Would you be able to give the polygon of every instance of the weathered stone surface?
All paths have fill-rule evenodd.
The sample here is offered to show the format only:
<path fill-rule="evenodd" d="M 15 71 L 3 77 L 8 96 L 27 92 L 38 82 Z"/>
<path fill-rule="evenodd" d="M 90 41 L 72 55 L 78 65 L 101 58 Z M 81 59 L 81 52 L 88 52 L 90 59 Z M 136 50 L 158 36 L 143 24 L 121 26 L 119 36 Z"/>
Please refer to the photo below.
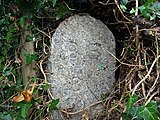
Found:
<path fill-rule="evenodd" d="M 52 73 L 52 75 L 48 77 L 49 81 L 52 85 L 52 89 L 51 90 L 53 95 L 55 99 L 59 98 L 60 100 L 59 107 L 65 109 L 72 108 L 74 112 L 82 110 L 86 107 L 100 100 L 102 94 L 109 92 L 115 81 L 115 76 L 114 72 L 115 68 L 115 59 L 111 56 L 110 52 L 115 55 L 115 40 L 113 35 L 106 25 L 92 17 L 88 15 L 74 15 L 61 23 L 53 35 L 51 46 L 51 54 L 49 60 L 48 68 Z M 92 112 L 92 117 L 96 113 L 95 108 Z M 60 120 L 63 118 L 58 118 L 56 119 Z M 81 119 L 79 118 L 75 118 L 75 120 Z"/>

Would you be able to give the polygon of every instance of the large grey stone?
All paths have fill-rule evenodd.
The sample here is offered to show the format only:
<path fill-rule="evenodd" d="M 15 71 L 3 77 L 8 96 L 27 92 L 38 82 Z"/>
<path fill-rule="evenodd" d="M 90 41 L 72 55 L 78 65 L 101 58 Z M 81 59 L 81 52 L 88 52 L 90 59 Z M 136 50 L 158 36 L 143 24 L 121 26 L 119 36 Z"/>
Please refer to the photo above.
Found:
<path fill-rule="evenodd" d="M 52 86 L 51 91 L 55 99 L 59 98 L 60 102 L 58 106 L 62 108 L 67 110 L 72 108 L 73 112 L 79 111 L 101 99 L 101 95 L 109 92 L 113 86 L 113 84 L 115 81 L 115 72 L 114 74 L 115 66 L 115 60 L 109 52 L 115 55 L 115 40 L 113 35 L 106 25 L 100 21 L 88 15 L 75 15 L 63 21 L 58 27 L 53 35 L 51 46 L 51 54 L 49 58 L 49 62 L 48 67 L 52 74 L 48 78 Z M 90 114 L 92 118 L 99 110 L 96 111 L 96 108 L 90 110 L 89 116 Z M 79 120 L 80 116 L 76 115 L 71 119 Z M 54 119 L 60 120 L 62 119 L 59 115 Z"/>

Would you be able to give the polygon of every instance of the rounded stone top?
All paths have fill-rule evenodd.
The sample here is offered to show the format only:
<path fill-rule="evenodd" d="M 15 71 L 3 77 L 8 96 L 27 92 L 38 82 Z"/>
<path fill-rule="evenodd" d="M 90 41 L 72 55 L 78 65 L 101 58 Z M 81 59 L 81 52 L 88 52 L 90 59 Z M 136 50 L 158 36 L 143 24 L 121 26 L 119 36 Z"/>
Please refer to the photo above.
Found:
<path fill-rule="evenodd" d="M 52 74 L 48 77 L 50 84 L 51 82 L 52 87 L 51 91 L 55 99 L 59 98 L 60 100 L 59 106 L 64 109 L 73 108 L 73 111 L 77 111 L 82 110 L 87 106 L 101 99 L 101 95 L 109 92 L 112 87 L 115 80 L 115 60 L 109 52 L 115 55 L 115 41 L 114 37 L 112 33 L 105 24 L 98 20 L 88 15 L 74 15 L 63 21 L 58 27 L 53 35 L 52 39 L 51 48 L 51 54 L 49 60 L 48 68 Z"/>

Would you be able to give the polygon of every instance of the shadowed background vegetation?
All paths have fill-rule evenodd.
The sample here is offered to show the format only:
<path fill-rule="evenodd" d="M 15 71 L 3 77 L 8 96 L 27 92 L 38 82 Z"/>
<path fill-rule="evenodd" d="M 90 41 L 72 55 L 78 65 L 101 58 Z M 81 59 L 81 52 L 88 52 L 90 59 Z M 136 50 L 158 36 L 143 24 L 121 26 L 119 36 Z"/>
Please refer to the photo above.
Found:
<path fill-rule="evenodd" d="M 160 2 L 157 0 L 134 0 L 136 1 L 128 0 L 80 0 L 0 0 L 0 30 L 1 28 L 0 37 L 0 120 L 44 120 L 53 119 L 50 111 L 58 109 L 69 115 L 71 113 L 56 107 L 59 101 L 58 99 L 54 100 L 49 89 L 50 85 L 47 81 L 46 75 L 49 73 L 46 67 L 46 63 L 50 50 L 51 37 L 59 23 L 70 16 L 79 13 L 87 13 L 94 17 L 103 21 L 110 29 L 113 33 L 116 39 L 117 46 L 115 59 L 117 60 L 116 79 L 117 81 L 113 90 L 109 95 L 102 95 L 102 102 L 106 109 L 103 114 L 103 116 L 98 116 L 94 119 L 106 120 L 119 119 L 128 120 L 132 119 L 137 120 L 158 120 L 160 100 L 160 95 L 159 90 L 160 84 L 160 80 L 159 76 L 160 72 L 159 62 L 160 52 L 159 48 L 160 42 Z M 86 120 L 90 116 L 84 115 Z"/>

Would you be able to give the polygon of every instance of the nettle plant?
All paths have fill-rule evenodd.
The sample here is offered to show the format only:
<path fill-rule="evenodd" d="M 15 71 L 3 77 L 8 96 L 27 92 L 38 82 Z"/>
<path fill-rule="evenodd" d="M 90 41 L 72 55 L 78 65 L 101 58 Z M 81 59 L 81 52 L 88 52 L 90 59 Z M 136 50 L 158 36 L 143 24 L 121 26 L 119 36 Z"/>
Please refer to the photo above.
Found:
<path fill-rule="evenodd" d="M 142 15 L 146 18 L 151 19 L 149 20 L 153 20 L 157 17 L 158 18 L 160 18 L 160 2 L 156 0 L 136 0 L 140 3 L 137 3 L 140 5 L 136 8 L 132 8 L 130 11 L 131 14 L 136 12 L 136 9 L 138 9 Z M 130 2 L 127 0 L 121 0 L 120 2 L 120 6 L 124 13 L 126 11 L 127 9 L 126 5 Z"/>

